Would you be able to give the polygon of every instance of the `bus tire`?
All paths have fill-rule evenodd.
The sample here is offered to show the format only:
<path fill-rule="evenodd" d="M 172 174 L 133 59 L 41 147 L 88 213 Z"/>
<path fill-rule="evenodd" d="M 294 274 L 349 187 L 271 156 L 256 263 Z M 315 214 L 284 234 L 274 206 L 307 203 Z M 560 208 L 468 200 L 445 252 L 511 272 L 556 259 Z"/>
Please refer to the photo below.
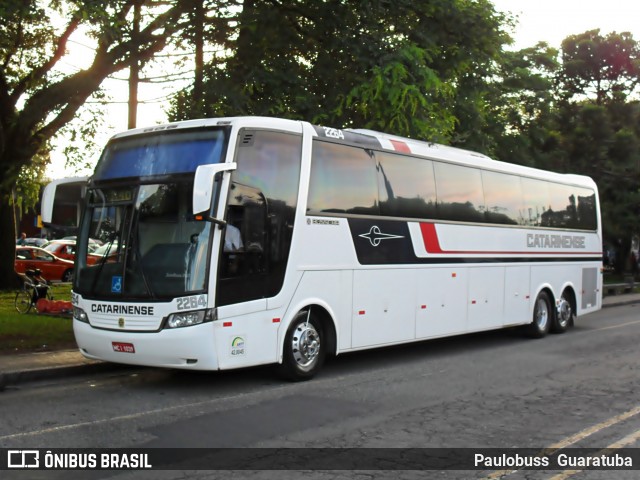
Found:
<path fill-rule="evenodd" d="M 550 330 L 553 333 L 564 333 L 573 322 L 574 314 L 571 301 L 566 290 L 565 290 L 562 295 L 556 312 L 551 323 Z"/>
<path fill-rule="evenodd" d="M 535 338 L 541 338 L 547 335 L 554 317 L 551 302 L 549 296 L 545 291 L 540 292 L 535 301 L 533 313 L 533 321 L 527 326 L 526 333 L 528 337 Z"/>
<path fill-rule="evenodd" d="M 309 380 L 318 373 L 324 361 L 326 348 L 322 322 L 309 311 L 300 311 L 292 322 L 285 337 L 282 363 L 279 367 L 279 373 L 288 380 L 297 381 Z"/>

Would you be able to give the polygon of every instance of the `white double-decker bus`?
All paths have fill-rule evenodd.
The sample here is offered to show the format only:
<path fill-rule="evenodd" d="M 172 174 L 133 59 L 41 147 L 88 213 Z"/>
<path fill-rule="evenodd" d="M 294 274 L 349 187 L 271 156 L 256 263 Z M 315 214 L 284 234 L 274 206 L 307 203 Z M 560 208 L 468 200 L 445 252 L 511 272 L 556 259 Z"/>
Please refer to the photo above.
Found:
<path fill-rule="evenodd" d="M 327 355 L 520 325 L 534 338 L 565 331 L 578 316 L 601 308 L 602 264 L 600 217 L 596 184 L 588 177 L 558 174 L 497 161 L 474 152 L 363 130 L 342 130 L 282 119 L 243 117 L 187 121 L 117 134 L 110 140 L 86 186 L 79 229 L 73 297 L 75 334 L 80 351 L 88 358 L 131 364 L 202 370 L 230 369 L 274 363 L 291 379 L 308 379 L 317 373 Z M 88 252 L 90 238 L 104 241 L 100 256 Z"/>

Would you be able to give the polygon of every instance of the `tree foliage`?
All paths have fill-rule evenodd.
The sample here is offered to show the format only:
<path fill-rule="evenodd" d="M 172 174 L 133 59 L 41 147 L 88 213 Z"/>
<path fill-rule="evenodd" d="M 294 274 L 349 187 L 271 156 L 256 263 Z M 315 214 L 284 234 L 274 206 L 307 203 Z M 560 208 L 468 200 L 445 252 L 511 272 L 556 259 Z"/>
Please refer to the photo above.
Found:
<path fill-rule="evenodd" d="M 334 125 L 373 128 L 419 138 L 447 139 L 456 126 L 451 107 L 461 78 L 474 72 L 479 64 L 492 62 L 508 37 L 502 32 L 503 17 L 495 12 L 490 1 L 434 0 L 417 2 L 406 0 L 345 0 L 311 1 L 245 0 L 240 11 L 226 10 L 232 28 L 225 43 L 227 55 L 215 58 L 204 67 L 204 90 L 201 103 L 194 105 L 190 88 L 179 95 L 170 112 L 170 117 L 177 120 L 202 116 L 247 115 L 274 115 Z"/>
<path fill-rule="evenodd" d="M 0 257 L 0 287 L 11 285 L 13 278 L 13 248 L 15 244 L 15 230 L 10 202 L 14 186 L 37 167 L 37 160 L 57 133 L 73 119 L 78 110 L 93 93 L 99 91 L 102 81 L 111 74 L 129 66 L 133 60 L 143 64 L 164 48 L 169 40 L 186 26 L 185 1 L 176 0 L 160 2 L 152 0 L 108 0 L 101 2 L 86 0 L 56 0 L 49 2 L 38 0 L 4 0 L 0 5 L 0 249 L 3 253 Z M 60 65 L 67 54 L 69 41 L 78 31 L 95 40 L 96 46 L 89 67 L 68 73 Z M 143 4 L 147 13 L 139 33 L 132 35 L 130 16 L 135 2 Z"/>
<path fill-rule="evenodd" d="M 570 36 L 562 41 L 562 68 L 559 78 L 562 93 L 565 99 L 592 97 L 599 106 L 614 99 L 623 100 L 635 93 L 640 82 L 640 46 L 633 38 L 632 34 L 628 32 L 619 33 L 613 32 L 605 36 L 601 35 L 599 29 L 595 29 L 579 34 Z"/>

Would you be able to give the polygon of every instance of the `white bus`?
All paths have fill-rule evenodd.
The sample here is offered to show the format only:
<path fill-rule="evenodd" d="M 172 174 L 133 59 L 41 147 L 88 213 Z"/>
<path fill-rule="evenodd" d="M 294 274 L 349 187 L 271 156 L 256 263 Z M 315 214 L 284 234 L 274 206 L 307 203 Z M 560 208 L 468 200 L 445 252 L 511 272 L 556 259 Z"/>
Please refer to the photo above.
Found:
<path fill-rule="evenodd" d="M 89 358 L 129 364 L 204 370 L 230 369 L 276 363 L 285 375 L 297 381 L 315 376 L 327 355 L 520 325 L 533 337 L 564 332 L 576 317 L 602 308 L 602 235 L 596 184 L 587 177 L 553 173 L 497 161 L 470 151 L 363 130 L 342 130 L 275 118 L 241 117 L 187 121 L 117 134 L 110 140 L 86 186 L 73 287 L 74 331 L 81 353 Z M 90 237 L 106 242 L 98 259 L 87 251 Z"/>

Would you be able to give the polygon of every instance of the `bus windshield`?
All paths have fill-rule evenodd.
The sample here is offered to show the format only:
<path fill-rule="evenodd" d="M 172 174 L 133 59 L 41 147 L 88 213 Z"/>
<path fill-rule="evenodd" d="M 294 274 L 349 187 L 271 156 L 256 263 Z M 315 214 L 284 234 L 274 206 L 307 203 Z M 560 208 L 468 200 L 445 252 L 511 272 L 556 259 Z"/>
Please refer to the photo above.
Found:
<path fill-rule="evenodd" d="M 81 241 L 94 237 L 105 243 L 98 250 L 78 257 L 75 290 L 89 296 L 128 298 L 172 298 L 190 293 L 203 291 L 206 285 L 209 245 L 212 228 L 210 222 L 195 221 L 190 210 L 192 185 L 189 181 L 141 185 L 134 188 L 93 189 L 89 191 L 89 205 L 85 213 L 85 221 L 82 226 Z"/>
<path fill-rule="evenodd" d="M 87 192 L 85 211 L 79 233 L 74 291 L 89 297 L 123 299 L 169 299 L 206 290 L 212 229 L 210 222 L 196 220 L 192 211 L 192 203 L 194 172 L 198 165 L 220 162 L 224 149 L 224 132 L 217 130 L 203 132 L 166 134 L 112 142 L 105 151 Z M 88 239 L 96 239 L 104 243 L 97 252 L 89 253 Z"/>

